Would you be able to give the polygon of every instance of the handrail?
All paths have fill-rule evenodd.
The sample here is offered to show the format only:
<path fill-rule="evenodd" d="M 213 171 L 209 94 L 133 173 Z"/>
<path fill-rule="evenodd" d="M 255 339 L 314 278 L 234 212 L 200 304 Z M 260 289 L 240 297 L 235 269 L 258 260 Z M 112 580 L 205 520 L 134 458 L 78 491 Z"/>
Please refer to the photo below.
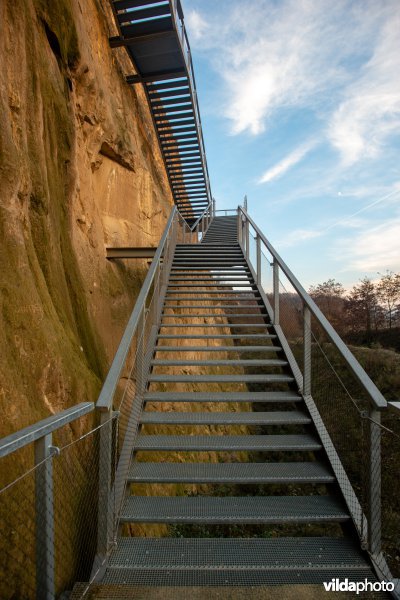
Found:
<path fill-rule="evenodd" d="M 4 457 L 25 446 L 36 441 L 87 414 L 94 410 L 94 403 L 88 402 L 84 402 L 60 412 L 57 414 L 44 419 L 32 425 L 26 427 L 0 440 L 0 457 Z"/>
<path fill-rule="evenodd" d="M 346 362 L 357 379 L 366 391 L 376 409 L 382 409 L 387 408 L 387 401 L 379 390 L 364 370 L 351 352 L 321 311 L 271 244 L 266 238 L 259 228 L 251 218 L 243 207 L 239 206 L 239 217 L 241 212 L 251 225 L 286 276 L 312 314 L 317 320 Z"/>
<path fill-rule="evenodd" d="M 96 404 L 96 408 L 101 411 L 106 411 L 110 410 L 113 397 L 117 387 L 119 379 L 127 357 L 133 337 L 138 326 L 139 318 L 156 273 L 156 269 L 162 255 L 167 238 L 177 211 L 176 205 L 172 210 L 158 247 L 132 312 L 109 371 L 106 378 Z"/>
<path fill-rule="evenodd" d="M 211 199 L 209 203 L 207 206 L 198 218 L 192 227 L 190 228 L 192 232 L 193 232 L 197 225 L 210 208 L 212 205 L 212 201 Z"/>

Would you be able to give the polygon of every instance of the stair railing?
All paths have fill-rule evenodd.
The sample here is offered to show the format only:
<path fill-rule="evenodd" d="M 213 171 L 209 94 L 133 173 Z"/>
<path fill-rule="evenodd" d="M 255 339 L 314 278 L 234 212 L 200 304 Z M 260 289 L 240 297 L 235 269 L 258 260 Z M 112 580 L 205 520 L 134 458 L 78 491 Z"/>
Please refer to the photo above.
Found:
<path fill-rule="evenodd" d="M 100 439 L 99 468 L 98 535 L 97 554 L 94 571 L 104 562 L 114 542 L 120 507 L 123 500 L 126 478 L 129 467 L 132 447 L 137 431 L 147 377 L 169 275 L 176 244 L 185 240 L 191 240 L 191 230 L 174 206 L 127 325 L 96 404 L 96 408 L 100 423 L 109 421 L 114 410 L 118 410 L 118 433 L 113 433 L 106 429 Z"/>
<path fill-rule="evenodd" d="M 212 199 L 202 213 L 191 227 L 191 231 L 195 234 L 195 240 L 199 243 L 206 233 L 213 219 L 213 214 L 215 211 L 215 201 L 216 200 Z"/>
<path fill-rule="evenodd" d="M 286 354 L 298 388 L 304 398 L 320 436 L 359 535 L 362 545 L 370 554 L 377 573 L 385 579 L 392 577 L 382 550 L 382 435 L 397 427 L 399 431 L 394 436 L 400 437 L 399 419 L 388 415 L 399 414 L 398 408 L 393 404 L 388 407 L 387 401 L 319 308 L 244 208 L 239 206 L 237 210 L 238 222 L 238 239 L 275 329 L 279 342 Z M 391 443 L 383 445 L 385 452 L 390 452 Z M 387 539 L 391 537 L 390 531 L 385 534 Z"/>

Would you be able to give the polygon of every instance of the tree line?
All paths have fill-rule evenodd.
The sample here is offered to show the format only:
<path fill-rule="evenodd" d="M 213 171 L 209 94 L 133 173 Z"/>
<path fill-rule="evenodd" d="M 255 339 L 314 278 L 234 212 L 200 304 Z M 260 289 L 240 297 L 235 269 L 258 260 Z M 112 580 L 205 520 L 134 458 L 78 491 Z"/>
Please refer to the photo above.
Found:
<path fill-rule="evenodd" d="M 342 284 L 334 279 L 330 279 L 315 286 L 310 287 L 309 292 L 311 296 L 322 311 L 339 333 L 357 332 L 365 331 L 368 336 L 373 332 L 400 326 L 400 273 L 395 273 L 387 270 L 386 274 L 380 274 L 380 279 L 374 282 L 366 276 L 347 293 Z"/>

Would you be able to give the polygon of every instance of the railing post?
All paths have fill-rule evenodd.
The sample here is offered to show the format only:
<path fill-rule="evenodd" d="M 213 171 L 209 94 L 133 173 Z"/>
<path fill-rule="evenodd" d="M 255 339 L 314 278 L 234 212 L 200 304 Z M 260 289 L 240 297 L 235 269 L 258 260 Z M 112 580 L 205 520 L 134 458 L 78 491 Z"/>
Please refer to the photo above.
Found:
<path fill-rule="evenodd" d="M 112 539 L 113 531 L 113 523 L 110 503 L 111 481 L 112 445 L 112 424 L 111 417 L 112 409 L 110 406 L 109 410 L 100 410 L 99 449 L 99 486 L 98 509 L 98 525 L 97 554 L 101 557 L 105 557 L 109 550 Z"/>
<path fill-rule="evenodd" d="M 311 313 L 308 307 L 304 303 L 303 308 L 303 358 L 304 362 L 303 377 L 303 396 L 310 396 L 312 391 L 311 384 L 311 338 Z"/>
<path fill-rule="evenodd" d="M 273 262 L 273 285 L 274 307 L 274 325 L 279 325 L 279 265 L 276 259 L 274 257 Z"/>
<path fill-rule="evenodd" d="M 52 447 L 52 434 L 50 433 L 37 440 L 34 445 L 35 465 L 42 463 L 35 471 L 36 548 L 36 596 L 37 600 L 55 600 L 55 559 L 54 536 L 54 517 L 53 494 L 53 471 L 51 445 Z"/>
<path fill-rule="evenodd" d="M 250 236 L 249 229 L 249 222 L 246 218 L 245 225 L 245 254 L 248 259 L 249 259 L 250 254 L 249 241 Z"/>
<path fill-rule="evenodd" d="M 242 220 L 240 207 L 238 207 L 237 212 L 237 235 L 239 244 L 243 243 L 242 242 Z"/>
<path fill-rule="evenodd" d="M 370 443 L 369 466 L 369 515 L 368 526 L 369 552 L 372 554 L 378 554 L 381 550 L 381 425 L 381 415 L 379 411 L 375 410 L 371 410 L 370 415 Z"/>
<path fill-rule="evenodd" d="M 262 284 L 262 272 L 261 251 L 261 239 L 258 233 L 256 235 L 256 250 L 257 254 L 256 263 L 256 275 L 257 279 L 256 282 L 260 287 Z"/>

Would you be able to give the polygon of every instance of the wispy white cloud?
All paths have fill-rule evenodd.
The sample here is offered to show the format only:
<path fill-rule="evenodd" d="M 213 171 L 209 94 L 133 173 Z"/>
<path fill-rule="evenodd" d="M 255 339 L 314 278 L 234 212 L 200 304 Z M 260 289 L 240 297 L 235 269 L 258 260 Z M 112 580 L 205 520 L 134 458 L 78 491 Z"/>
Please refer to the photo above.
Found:
<path fill-rule="evenodd" d="M 300 162 L 316 145 L 317 141 L 313 139 L 304 143 L 298 147 L 276 164 L 268 169 L 259 179 L 259 183 L 268 183 L 275 179 L 280 177 L 291 168 Z"/>
<path fill-rule="evenodd" d="M 315 229 L 297 229 L 288 233 L 283 240 L 278 243 L 279 248 L 287 248 L 292 247 L 304 242 L 320 237 L 322 234 L 321 232 Z"/>
<path fill-rule="evenodd" d="M 345 265 L 342 271 L 350 271 L 354 270 L 363 273 L 370 273 L 383 272 L 388 269 L 398 272 L 400 271 L 400 257 L 399 250 L 400 228 L 400 218 L 396 218 L 389 223 L 382 223 L 361 232 L 349 238 L 340 240 L 335 246 L 335 258 Z"/>
<path fill-rule="evenodd" d="M 400 37 L 400 12 L 398 4 L 397 9 L 381 29 L 380 36 L 372 57 L 365 65 L 362 70 L 361 75 L 354 83 L 346 88 L 343 100 L 334 113 L 328 129 L 328 135 L 331 143 L 340 151 L 344 165 L 350 165 L 361 159 L 373 157 L 378 155 L 386 139 L 393 134 L 400 134 L 400 79 L 399 75 Z"/>
<path fill-rule="evenodd" d="M 186 24 L 190 30 L 191 38 L 196 42 L 204 38 L 204 36 L 208 29 L 209 25 L 207 21 L 203 15 L 198 11 L 192 8 L 186 15 Z"/>
<path fill-rule="evenodd" d="M 393 51 L 395 40 L 374 52 L 376 44 L 383 43 L 386 26 L 395 31 L 394 16 L 399 14 L 398 0 L 355 0 L 339 0 L 334 3 L 327 0 L 282 0 L 278 3 L 272 0 L 247 0 L 244 11 L 242 2 L 223 2 L 212 10 L 224 12 L 209 22 L 206 34 L 203 27 L 205 19 L 203 11 L 193 11 L 188 21 L 191 37 L 200 52 L 209 52 L 210 60 L 224 82 L 225 100 L 222 104 L 223 113 L 232 122 L 232 132 L 236 134 L 246 131 L 256 134 L 263 132 L 275 111 L 285 107 L 311 107 L 326 114 L 337 108 L 341 91 L 352 84 L 356 72 L 370 59 L 370 69 L 381 74 L 384 81 L 387 74 L 382 61 L 388 48 Z"/>

